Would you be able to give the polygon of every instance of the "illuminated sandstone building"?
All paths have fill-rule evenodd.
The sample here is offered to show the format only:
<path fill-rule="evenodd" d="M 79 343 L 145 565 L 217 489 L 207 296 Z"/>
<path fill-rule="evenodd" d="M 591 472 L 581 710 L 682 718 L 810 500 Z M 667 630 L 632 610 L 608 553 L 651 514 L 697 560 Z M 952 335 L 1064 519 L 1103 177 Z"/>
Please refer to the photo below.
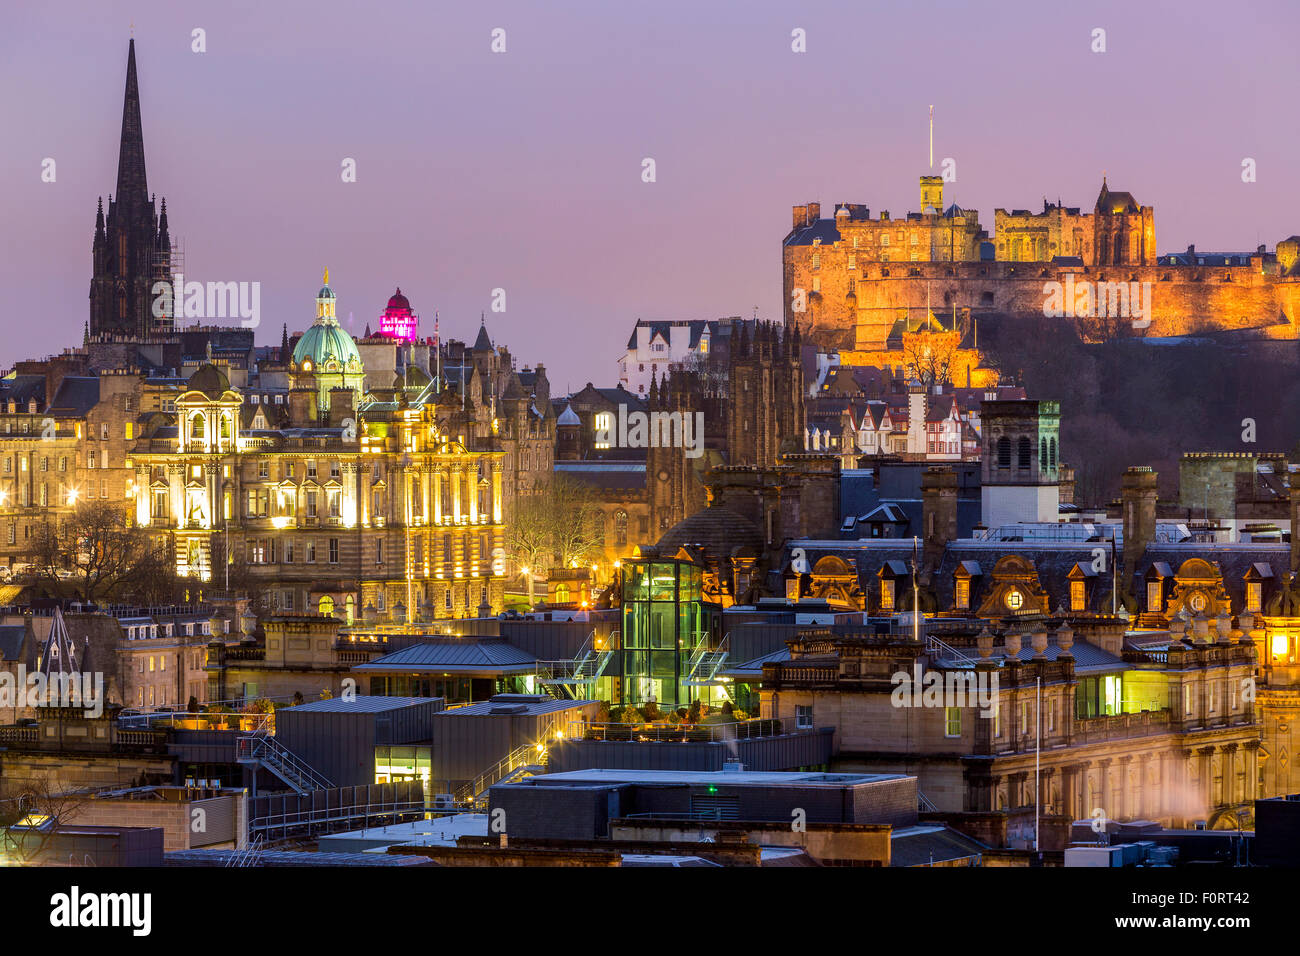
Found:
<path fill-rule="evenodd" d="M 268 599 L 264 604 L 282 611 L 331 613 L 349 621 L 370 615 L 393 620 L 455 618 L 501 608 L 503 591 L 503 456 L 491 425 L 487 436 L 449 433 L 441 403 L 460 405 L 461 399 L 424 386 L 414 399 L 401 389 L 393 401 L 358 401 L 362 369 L 354 342 L 334 319 L 335 295 L 327 283 L 318 293 L 316 321 L 294 348 L 287 404 L 247 405 L 221 369 L 209 363 L 193 374 L 175 401 L 175 420 L 159 415 L 131 449 L 136 522 L 168 533 L 175 545 L 178 571 L 221 585 L 229 562 L 235 574 Z"/>
<path fill-rule="evenodd" d="M 1157 256 L 1153 206 L 1142 206 L 1129 192 L 1112 190 L 1104 178 L 1092 212 L 1045 201 L 1042 212 L 995 209 L 993 238 L 980 228 L 977 213 L 952 204 L 943 208 L 942 182 L 930 176 L 921 178 L 921 211 L 897 220 L 884 213 L 874 220 L 865 205 L 837 204 L 831 218 L 823 218 L 820 202 L 794 206 L 792 227 L 782 246 L 785 321 L 800 324 L 819 345 L 840 350 L 846 363 L 869 364 L 900 364 L 875 353 L 901 318 L 913 325 L 916 316 L 952 316 L 972 349 L 980 316 L 1002 314 L 1044 316 L 1044 284 L 1067 279 L 1099 283 L 1152 283 L 1153 312 L 1146 336 L 1174 336 L 1205 328 L 1245 331 L 1267 338 L 1296 338 L 1300 306 L 1299 244 L 1294 237 L 1278 242 L 1275 252 L 1224 255 L 1199 253 Z"/>

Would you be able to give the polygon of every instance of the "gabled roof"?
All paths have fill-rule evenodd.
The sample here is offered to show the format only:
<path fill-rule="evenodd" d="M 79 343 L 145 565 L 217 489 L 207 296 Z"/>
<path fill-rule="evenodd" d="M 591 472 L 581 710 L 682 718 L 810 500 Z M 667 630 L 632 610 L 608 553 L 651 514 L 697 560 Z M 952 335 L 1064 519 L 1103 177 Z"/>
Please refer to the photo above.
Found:
<path fill-rule="evenodd" d="M 83 417 L 99 402 L 99 379 L 94 377 L 67 376 L 63 379 L 48 410 L 55 414 Z"/>
<path fill-rule="evenodd" d="M 477 639 L 460 638 L 451 640 L 438 640 L 412 646 L 354 667 L 356 671 L 439 671 L 451 673 L 496 672 L 503 673 L 521 673 L 534 669 L 537 660 L 535 656 L 501 639 Z"/>

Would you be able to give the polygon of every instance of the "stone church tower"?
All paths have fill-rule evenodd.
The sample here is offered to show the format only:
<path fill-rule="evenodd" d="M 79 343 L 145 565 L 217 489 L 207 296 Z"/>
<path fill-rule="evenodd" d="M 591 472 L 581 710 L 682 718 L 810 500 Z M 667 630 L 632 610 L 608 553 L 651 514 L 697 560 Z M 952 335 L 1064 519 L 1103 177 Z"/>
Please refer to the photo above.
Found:
<path fill-rule="evenodd" d="M 647 490 L 653 539 L 708 505 L 705 482 L 709 469 L 719 465 L 769 469 L 779 464 L 781 455 L 802 451 L 806 417 L 799 328 L 784 329 L 777 323 L 737 321 L 732 328 L 727 349 L 715 351 L 703 367 L 673 367 L 669 375 L 651 386 L 647 406 L 652 419 L 656 413 L 704 414 L 704 453 L 692 459 L 675 447 L 651 447 L 647 454 Z"/>
<path fill-rule="evenodd" d="M 110 195 L 107 216 L 100 197 L 93 247 L 93 274 L 90 289 L 89 335 L 109 334 L 139 337 L 173 331 L 173 316 L 154 317 L 152 286 L 156 280 L 170 281 L 170 245 L 165 198 L 159 215 L 147 186 L 134 42 L 132 38 L 129 48 L 116 194 Z"/>

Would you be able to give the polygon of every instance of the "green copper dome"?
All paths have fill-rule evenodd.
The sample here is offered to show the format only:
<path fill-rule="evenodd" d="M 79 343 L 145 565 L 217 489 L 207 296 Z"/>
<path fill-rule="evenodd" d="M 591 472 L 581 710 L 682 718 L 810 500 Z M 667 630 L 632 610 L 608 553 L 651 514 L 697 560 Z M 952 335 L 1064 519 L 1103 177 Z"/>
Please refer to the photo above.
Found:
<path fill-rule="evenodd" d="M 293 362 L 299 367 L 304 367 L 307 360 L 311 361 L 311 370 L 324 372 L 331 371 L 360 371 L 362 366 L 358 350 L 351 336 L 339 326 L 336 320 L 330 317 L 318 318 L 300 338 L 293 351 Z"/>

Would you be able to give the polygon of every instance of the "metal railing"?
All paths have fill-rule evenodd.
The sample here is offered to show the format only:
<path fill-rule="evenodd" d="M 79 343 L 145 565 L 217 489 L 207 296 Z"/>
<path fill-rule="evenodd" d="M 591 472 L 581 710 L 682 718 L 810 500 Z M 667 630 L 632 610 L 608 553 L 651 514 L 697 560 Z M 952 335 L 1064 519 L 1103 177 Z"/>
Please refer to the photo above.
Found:
<path fill-rule="evenodd" d="M 926 634 L 924 639 L 926 652 L 935 658 L 945 658 L 959 663 L 974 664 L 976 659 L 961 652 L 930 634 Z"/>
<path fill-rule="evenodd" d="M 279 839 L 286 839 L 292 834 L 311 834 L 333 832 L 342 829 L 369 828 L 373 822 L 400 822 L 399 818 L 421 818 L 430 814 L 444 815 L 459 812 L 429 805 L 422 799 L 417 801 L 395 801 L 359 804 L 343 807 L 327 807 L 267 814 L 250 820 L 249 832 L 261 836 L 277 834 Z"/>
<path fill-rule="evenodd" d="M 568 735 L 570 739 L 599 740 L 629 742 L 712 742 L 780 736 L 796 731 L 788 729 L 783 718 L 756 718 L 742 721 L 691 724 L 653 723 L 614 723 L 610 722 L 588 723 L 573 720 L 569 724 Z"/>
<path fill-rule="evenodd" d="M 259 862 L 264 841 L 261 833 L 257 833 L 246 843 L 245 847 L 237 850 L 226 862 L 225 867 L 246 867 L 255 866 Z"/>
<path fill-rule="evenodd" d="M 572 659 L 550 660 L 540 660 L 536 662 L 534 676 L 535 683 L 543 686 L 558 685 L 568 687 L 575 699 L 579 697 L 579 688 L 589 688 L 603 674 L 617 647 L 619 632 L 614 630 L 602 643 L 598 638 L 593 627 L 586 640 Z"/>
<path fill-rule="evenodd" d="M 236 762 L 255 762 L 265 766 L 300 793 L 308 791 L 333 788 L 333 783 L 315 770 L 270 736 L 258 733 L 236 739 Z"/>
<path fill-rule="evenodd" d="M 248 733 L 257 734 L 274 732 L 274 713 L 178 712 L 141 714 L 117 718 L 119 725 L 123 729 L 119 734 L 130 732 L 125 728 L 147 728 L 157 721 L 182 720 L 211 725 L 217 723 L 236 724 L 235 729 Z M 202 729 L 215 729 L 208 727 Z"/>
<path fill-rule="evenodd" d="M 684 683 L 691 686 L 702 686 L 716 684 L 716 675 L 726 661 L 729 653 L 729 634 L 726 634 L 716 647 L 710 648 L 706 640 L 701 642 L 688 662 L 686 673 L 687 677 Z"/>
<path fill-rule="evenodd" d="M 488 789 L 521 769 L 532 766 L 541 767 L 545 766 L 547 756 L 544 745 L 536 744 L 525 744 L 512 751 L 494 766 L 485 771 L 458 791 L 455 799 L 458 804 L 477 806 Z"/>

